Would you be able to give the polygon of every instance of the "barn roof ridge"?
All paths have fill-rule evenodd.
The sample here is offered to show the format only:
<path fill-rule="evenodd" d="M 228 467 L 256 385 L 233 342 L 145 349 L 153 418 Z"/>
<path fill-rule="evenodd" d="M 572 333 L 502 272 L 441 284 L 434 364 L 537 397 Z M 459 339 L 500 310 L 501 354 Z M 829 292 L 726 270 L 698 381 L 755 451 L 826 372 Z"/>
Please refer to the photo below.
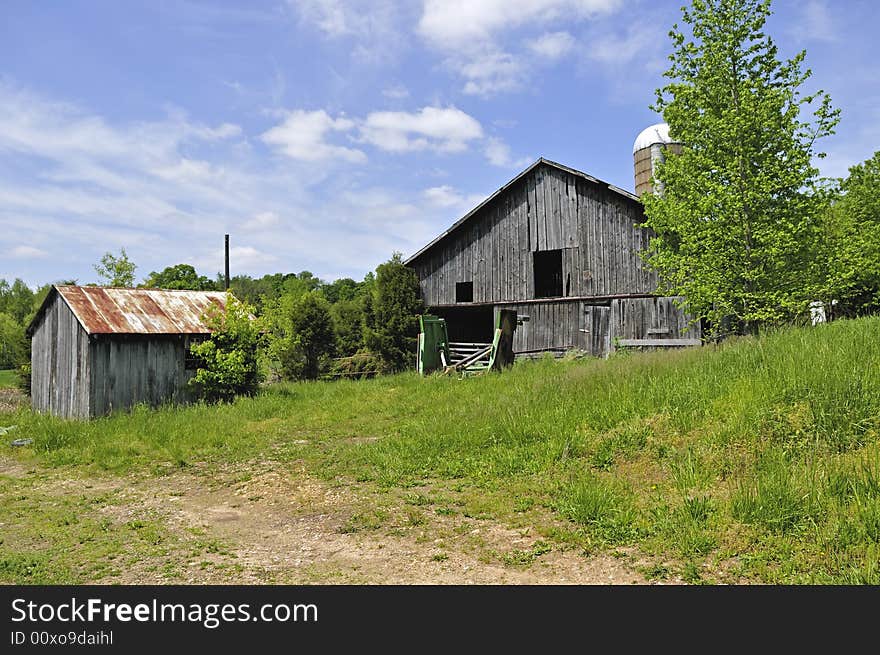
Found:
<path fill-rule="evenodd" d="M 631 201 L 640 202 L 638 197 L 630 192 L 576 169 L 545 158 L 540 156 L 538 159 L 482 201 L 446 230 L 405 260 L 404 264 L 410 264 L 438 244 L 468 221 L 482 209 L 493 201 L 531 172 L 543 164 L 571 174 L 603 187 Z"/>
<path fill-rule="evenodd" d="M 87 334 L 134 334 L 157 335 L 186 334 L 210 334 L 211 330 L 202 321 L 203 314 L 211 306 L 226 308 L 226 291 L 197 291 L 143 288 L 109 287 L 69 285 L 54 285 L 27 328 L 27 334 L 32 335 L 47 308 L 56 295 L 62 298 Z"/>

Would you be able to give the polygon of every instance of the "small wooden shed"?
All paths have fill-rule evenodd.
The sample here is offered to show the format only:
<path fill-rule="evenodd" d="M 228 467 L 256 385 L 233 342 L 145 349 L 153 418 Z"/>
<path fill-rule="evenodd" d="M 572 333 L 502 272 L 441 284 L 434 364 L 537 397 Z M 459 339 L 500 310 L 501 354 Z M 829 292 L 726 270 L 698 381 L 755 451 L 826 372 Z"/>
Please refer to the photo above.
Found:
<path fill-rule="evenodd" d="M 195 371 L 188 356 L 190 343 L 208 338 L 211 333 L 202 320 L 210 306 L 226 309 L 226 293 L 218 292 L 67 286 L 58 285 L 53 287 L 28 328 L 28 334 L 32 340 L 32 405 L 35 410 L 67 418 L 90 418 L 145 403 L 155 406 L 169 402 L 186 402 L 190 399 L 186 384 Z"/>

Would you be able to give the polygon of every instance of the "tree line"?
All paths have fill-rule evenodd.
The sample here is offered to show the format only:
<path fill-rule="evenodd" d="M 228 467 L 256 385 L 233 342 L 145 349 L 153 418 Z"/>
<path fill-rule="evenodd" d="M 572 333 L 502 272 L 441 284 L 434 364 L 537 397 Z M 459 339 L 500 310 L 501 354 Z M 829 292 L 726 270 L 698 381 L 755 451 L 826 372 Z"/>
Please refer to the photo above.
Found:
<path fill-rule="evenodd" d="M 228 397 L 227 386 L 237 393 L 254 391 L 260 379 L 281 380 L 315 379 L 324 376 L 366 376 L 397 371 L 414 365 L 418 315 L 422 310 L 418 281 L 414 272 L 403 264 L 400 252 L 358 281 L 345 277 L 327 283 L 310 272 L 268 274 L 257 278 L 244 274 L 231 277 L 230 289 L 234 298 L 224 316 L 208 317 L 218 335 L 193 351 L 202 360 L 204 372 L 195 382 L 208 398 Z M 20 278 L 11 284 L 0 279 L 0 370 L 25 366 L 30 362 L 30 342 L 24 333 L 52 286 L 47 284 L 33 291 Z M 222 291 L 226 285 L 222 273 L 212 279 L 200 274 L 189 264 L 175 264 L 149 274 L 137 287 L 182 290 Z M 118 254 L 107 252 L 94 267 L 105 286 L 134 288 L 136 266 L 123 247 Z M 219 385 L 218 380 L 234 378 L 232 385 Z M 76 280 L 64 280 L 65 284 L 76 284 Z"/>

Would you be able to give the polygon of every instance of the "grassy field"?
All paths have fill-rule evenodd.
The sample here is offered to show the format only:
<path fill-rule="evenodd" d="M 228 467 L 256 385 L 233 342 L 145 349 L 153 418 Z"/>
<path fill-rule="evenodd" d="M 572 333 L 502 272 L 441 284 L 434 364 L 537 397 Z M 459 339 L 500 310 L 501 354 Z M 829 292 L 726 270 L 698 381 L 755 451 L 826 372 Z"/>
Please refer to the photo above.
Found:
<path fill-rule="evenodd" d="M 0 370 L 0 388 L 12 388 L 17 386 L 17 374 L 15 370 Z"/>
<path fill-rule="evenodd" d="M 465 379 L 404 374 L 372 380 L 278 385 L 228 406 L 146 409 L 89 422 L 66 422 L 22 411 L 0 416 L 0 425 L 17 424 L 16 436 L 34 439 L 31 447 L 3 450 L 18 466 L 68 480 L 169 477 L 178 472 L 252 471 L 266 461 L 299 468 L 337 488 L 357 487 L 361 501 L 340 531 L 389 531 L 400 523 L 401 506 L 411 523 L 444 516 L 490 521 L 538 536 L 527 547 L 493 555 L 506 566 L 528 566 L 555 550 L 636 558 L 646 579 L 678 578 L 691 583 L 727 582 L 880 584 L 880 319 L 872 318 L 788 331 L 685 351 L 614 355 L 610 360 L 526 361 L 503 373 Z M 0 547 L 0 581 L 84 581 L 115 558 L 152 557 L 162 566 L 162 552 L 176 539 L 159 520 L 139 518 L 135 526 L 83 518 L 82 506 L 109 501 L 96 489 L 49 501 L 11 477 L 0 477 L 0 522 L 5 526 Z M 66 558 L 67 565 L 52 569 L 57 557 Z M 391 512 L 388 498 L 400 501 Z"/>

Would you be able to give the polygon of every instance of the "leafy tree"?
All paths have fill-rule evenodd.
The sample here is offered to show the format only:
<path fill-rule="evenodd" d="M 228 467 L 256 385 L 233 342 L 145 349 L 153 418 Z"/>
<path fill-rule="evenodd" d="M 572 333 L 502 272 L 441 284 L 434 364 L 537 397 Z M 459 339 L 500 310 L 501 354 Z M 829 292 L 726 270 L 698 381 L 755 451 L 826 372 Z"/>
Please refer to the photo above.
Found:
<path fill-rule="evenodd" d="M 327 284 L 324 284 L 321 288 L 323 295 L 331 304 L 335 304 L 339 302 L 351 301 L 360 295 L 363 284 L 356 281 L 350 278 L 341 278 Z"/>
<path fill-rule="evenodd" d="M 258 312 L 262 311 L 264 297 L 275 297 L 277 293 L 272 278 L 277 277 L 268 275 L 260 279 L 255 279 L 247 275 L 237 275 L 230 278 L 230 291 L 243 302 L 255 307 Z M 223 289 L 225 284 L 224 274 L 219 274 L 215 282 L 216 289 Z M 280 274 L 278 283 L 280 287 Z"/>
<path fill-rule="evenodd" d="M 336 351 L 339 356 L 351 356 L 358 352 L 363 345 L 363 325 L 364 319 L 363 298 L 347 300 L 340 300 L 330 307 L 336 339 Z"/>
<path fill-rule="evenodd" d="M 7 313 L 9 300 L 10 286 L 8 282 L 4 279 L 0 278 L 0 313 Z"/>
<path fill-rule="evenodd" d="M 135 281 L 134 273 L 137 267 L 129 258 L 124 248 L 122 248 L 118 256 L 114 255 L 110 252 L 106 252 L 98 264 L 93 265 L 95 270 L 107 286 L 120 287 L 135 287 Z"/>
<path fill-rule="evenodd" d="M 149 288 L 180 290 L 215 290 L 215 284 L 205 276 L 198 275 L 194 267 L 188 264 L 179 264 L 165 268 L 159 272 L 154 271 L 146 278 L 141 286 Z"/>
<path fill-rule="evenodd" d="M 321 369 L 322 361 L 335 351 L 335 336 L 328 303 L 318 291 L 311 291 L 301 295 L 287 294 L 267 305 L 266 320 L 270 327 L 271 337 L 269 350 L 271 359 L 280 369 L 280 374 L 287 379 L 316 379 Z"/>
<path fill-rule="evenodd" d="M 292 295 L 298 297 L 307 292 L 321 288 L 323 282 L 308 271 L 304 271 L 299 274 L 287 273 L 267 274 L 261 278 L 255 279 L 246 275 L 238 275 L 231 278 L 230 283 L 230 290 L 234 292 L 236 296 L 254 306 L 261 313 L 264 305 L 271 304 L 284 295 Z M 218 274 L 216 284 L 218 289 L 222 289 L 224 284 L 224 278 L 223 274 Z"/>
<path fill-rule="evenodd" d="M 373 294 L 365 310 L 365 344 L 368 349 L 379 354 L 390 370 L 402 370 L 414 365 L 418 326 L 418 316 L 423 310 L 419 281 L 414 271 L 403 264 L 401 253 L 395 252 L 390 260 L 377 267 Z"/>
<path fill-rule="evenodd" d="M 12 369 L 24 364 L 29 354 L 28 344 L 23 325 L 12 316 L 5 313 L 0 313 L 0 369 Z"/>
<path fill-rule="evenodd" d="M 838 301 L 835 314 L 853 316 L 877 311 L 880 307 L 880 150 L 868 160 L 849 169 L 849 176 L 840 182 L 841 197 L 828 209 L 825 242 L 832 265 L 830 269 L 832 278 L 828 297 Z"/>
<path fill-rule="evenodd" d="M 308 379 L 317 379 L 322 358 L 333 355 L 335 347 L 335 336 L 328 303 L 319 293 L 312 291 L 300 297 L 293 306 L 293 311 L 290 317 L 291 333 L 296 350 L 300 353 L 303 360 L 303 378 Z"/>
<path fill-rule="evenodd" d="M 4 280 L 0 280 L 0 313 L 4 313 L 10 315 L 18 324 L 24 324 L 32 309 L 34 302 L 34 292 L 22 280 L 17 278 L 11 286 Z"/>
<path fill-rule="evenodd" d="M 205 323 L 212 331 L 210 338 L 200 343 L 193 344 L 190 349 L 191 354 L 198 359 L 199 365 L 189 384 L 197 396 L 209 402 L 230 401 L 239 395 L 253 395 L 258 389 L 261 377 L 258 361 L 258 351 L 262 337 L 259 323 L 252 318 L 252 308 L 236 299 L 232 294 L 228 294 L 225 311 L 213 305 L 204 318 Z"/>
<path fill-rule="evenodd" d="M 685 296 L 690 312 L 709 318 L 716 332 L 725 318 L 742 331 L 755 332 L 761 323 L 786 320 L 804 311 L 811 299 L 826 287 L 819 256 L 824 198 L 816 189 L 818 171 L 812 166 L 815 140 L 832 133 L 839 116 L 824 91 L 802 96 L 800 89 L 811 73 L 802 69 L 805 51 L 781 62 L 774 41 L 763 32 L 770 9 L 770 0 L 693 0 L 691 8 L 683 7 L 683 20 L 691 33 L 674 26 L 670 34 L 674 45 L 666 86 L 658 90 L 655 108 L 669 124 L 671 138 L 684 144 L 682 152 L 660 164 L 654 176 L 664 191 L 644 198 L 647 225 L 656 232 L 645 258 L 660 275 L 662 293 Z"/>
<path fill-rule="evenodd" d="M 281 294 L 298 298 L 310 292 L 319 290 L 323 287 L 323 282 L 308 271 L 303 271 L 298 274 L 285 274 L 281 289 Z"/>

